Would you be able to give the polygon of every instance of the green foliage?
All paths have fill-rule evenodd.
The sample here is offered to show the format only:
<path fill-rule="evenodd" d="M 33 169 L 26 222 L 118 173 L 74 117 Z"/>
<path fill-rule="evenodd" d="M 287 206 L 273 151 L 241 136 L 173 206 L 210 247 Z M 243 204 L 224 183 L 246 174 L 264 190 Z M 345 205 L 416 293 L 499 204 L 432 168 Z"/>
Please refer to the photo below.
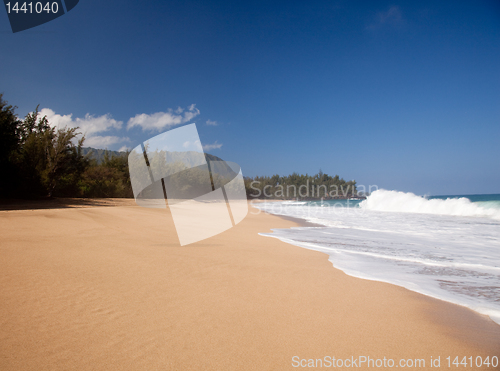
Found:
<path fill-rule="evenodd" d="M 84 136 L 79 140 L 77 144 L 73 143 L 78 135 L 78 128 L 66 128 L 58 129 L 51 127 L 46 117 L 40 117 L 38 107 L 21 121 L 15 114 L 15 107 L 7 104 L 0 94 L 0 168 L 1 176 L 0 187 L 1 197 L 33 198 L 58 196 L 67 197 L 133 197 L 129 178 L 127 160 L 127 156 L 113 156 L 106 152 L 100 165 L 83 155 Z"/>
<path fill-rule="evenodd" d="M 83 197 L 120 197 L 124 198 L 133 197 L 133 194 L 130 182 L 129 170 L 127 160 L 128 156 L 116 155 L 111 152 L 105 151 L 100 165 L 96 160 L 92 160 L 85 170 L 79 183 L 80 195 Z"/>
<path fill-rule="evenodd" d="M 46 117 L 39 117 L 38 106 L 35 111 L 26 116 L 25 120 L 21 122 L 18 129 L 19 135 L 19 144 L 13 160 L 18 170 L 18 178 L 17 197 L 44 197 L 72 195 L 77 189 L 77 183 L 86 165 L 85 160 L 80 153 L 84 138 L 82 138 L 76 146 L 73 141 L 79 133 L 76 128 L 69 128 L 57 129 L 50 126 Z"/>
<path fill-rule="evenodd" d="M 13 106 L 7 104 L 0 94 L 0 170 L 2 175 L 0 185 L 1 197 L 12 197 L 29 198 L 54 195 L 74 191 L 79 176 L 85 164 L 79 152 L 83 139 L 76 147 L 72 142 L 78 133 L 76 128 L 56 130 L 49 125 L 46 117 L 39 117 L 38 107 L 21 121 L 15 114 Z"/>
<path fill-rule="evenodd" d="M 85 156 L 91 160 L 95 160 L 97 163 L 99 165 L 103 163 L 105 156 L 112 157 L 125 157 L 125 159 L 127 154 L 126 152 L 122 152 L 103 149 L 99 149 L 88 147 L 82 147 L 82 155 Z"/>
<path fill-rule="evenodd" d="M 19 145 L 19 128 L 21 123 L 15 113 L 15 108 L 2 99 L 4 95 L 0 94 L 0 175 L 0 197 L 7 197 L 12 194 L 16 186 L 15 182 L 17 170 L 12 158 Z"/>
<path fill-rule="evenodd" d="M 271 177 L 267 176 L 257 176 L 254 178 L 246 177 L 244 181 L 248 198 L 289 199 L 333 199 L 348 198 L 357 195 L 356 181 L 346 181 L 337 175 L 333 177 L 326 174 L 320 170 L 317 174 L 312 176 L 294 173 L 287 176 L 272 175 Z"/>

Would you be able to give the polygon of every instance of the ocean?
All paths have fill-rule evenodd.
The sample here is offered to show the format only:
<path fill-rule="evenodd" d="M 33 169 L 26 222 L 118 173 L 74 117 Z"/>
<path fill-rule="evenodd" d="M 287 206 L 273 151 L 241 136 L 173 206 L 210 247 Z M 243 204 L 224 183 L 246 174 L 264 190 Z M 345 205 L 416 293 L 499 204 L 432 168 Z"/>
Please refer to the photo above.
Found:
<path fill-rule="evenodd" d="M 476 195 L 423 197 L 408 193 L 384 190 L 376 190 L 365 200 L 347 200 L 296 202 L 291 201 L 259 203 L 253 205 L 269 213 L 299 218 L 321 225 L 321 227 L 301 227 L 286 229 L 274 229 L 272 233 L 261 235 L 276 238 L 294 245 L 326 253 L 333 266 L 352 276 L 395 284 L 423 294 L 467 307 L 488 316 L 500 325 L 500 195 Z"/>

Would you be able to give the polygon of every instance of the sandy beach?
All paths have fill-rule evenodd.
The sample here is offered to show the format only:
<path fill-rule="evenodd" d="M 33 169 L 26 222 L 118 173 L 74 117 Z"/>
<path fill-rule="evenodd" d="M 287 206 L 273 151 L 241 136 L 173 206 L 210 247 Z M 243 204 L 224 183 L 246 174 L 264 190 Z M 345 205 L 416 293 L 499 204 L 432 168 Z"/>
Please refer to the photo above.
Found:
<path fill-rule="evenodd" d="M 219 235 L 192 245 L 180 247 L 169 210 L 146 209 L 136 206 L 133 200 L 115 200 L 98 204 L 58 205 L 34 209 L 32 204 L 18 211 L 14 205 L 0 212 L 0 371 L 41 370 L 281 370 L 296 369 L 301 360 L 333 358 L 343 360 L 360 358 L 406 360 L 424 359 L 426 365 L 417 369 L 437 369 L 430 364 L 439 359 L 441 369 L 448 369 L 446 358 L 483 357 L 500 356 L 500 327 L 488 318 L 463 307 L 430 298 L 390 284 L 353 278 L 332 267 L 327 255 L 286 244 L 276 239 L 257 235 L 271 229 L 297 226 L 297 222 L 261 213 L 255 209 L 237 226 Z M 490 366 L 481 369 L 500 369 Z"/>

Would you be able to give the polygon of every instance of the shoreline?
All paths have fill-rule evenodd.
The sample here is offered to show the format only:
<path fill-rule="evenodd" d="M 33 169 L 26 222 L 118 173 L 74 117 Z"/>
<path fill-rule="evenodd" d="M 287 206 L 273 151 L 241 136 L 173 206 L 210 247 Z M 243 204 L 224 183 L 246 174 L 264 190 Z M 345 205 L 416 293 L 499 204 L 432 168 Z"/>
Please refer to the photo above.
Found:
<path fill-rule="evenodd" d="M 325 254 L 257 235 L 274 229 L 300 226 L 297 222 L 264 213 L 252 214 L 253 209 L 241 223 L 221 234 L 188 246 L 180 248 L 169 210 L 147 209 L 130 205 L 111 207 L 88 207 L 10 211 L 0 211 L 0 230 L 2 234 L 0 269 L 0 369 L 5 370 L 52 370 L 56 369 L 131 370 L 159 369 L 170 370 L 293 370 L 292 357 L 313 358 L 332 356 L 345 359 L 358 356 L 399 359 L 426 359 L 428 369 L 430 357 L 440 357 L 442 366 L 447 356 L 500 356 L 500 327 L 471 311 L 389 284 L 352 277 L 333 267 Z"/>
<path fill-rule="evenodd" d="M 290 221 L 296 224 L 300 227 L 327 227 L 325 226 L 317 223 L 313 223 L 308 221 L 305 219 L 298 218 L 284 215 L 272 214 L 269 215 L 274 215 L 279 217 L 285 220 Z"/>
<path fill-rule="evenodd" d="M 463 330 L 474 328 L 484 330 L 491 325 L 496 326 L 500 330 L 500 324 L 499 324 L 492 320 L 489 316 L 476 311 L 464 305 L 459 304 L 439 298 L 434 297 L 415 291 L 411 290 L 399 285 L 384 281 L 380 281 L 373 279 L 367 279 L 348 274 L 341 269 L 334 266 L 329 260 L 329 255 L 320 251 L 326 256 L 333 269 L 338 270 L 347 275 L 354 278 L 364 280 L 389 284 L 403 289 L 416 294 L 421 295 L 431 302 L 435 302 L 453 306 L 450 310 L 450 316 L 456 319 L 462 317 L 462 320 L 458 323 Z M 309 222 L 305 219 L 283 215 L 274 214 L 265 212 L 266 213 L 294 223 L 299 227 L 326 227 L 323 225 Z M 429 315 L 439 324 L 448 323 L 448 325 L 452 322 L 448 317 L 439 315 L 429 312 Z M 498 331 L 498 335 L 494 341 L 498 343 L 500 348 L 500 331 Z M 316 250 L 304 248 L 305 250 L 314 251 Z M 478 335 L 475 332 L 471 335 Z M 460 330 L 456 332 L 460 334 Z M 491 341 L 493 338 L 489 338 Z"/>
<path fill-rule="evenodd" d="M 495 325 L 500 326 L 499 322 L 492 319 L 486 314 L 482 313 L 471 308 L 464 304 L 457 303 L 450 300 L 445 299 L 435 296 L 430 295 L 423 292 L 412 290 L 406 287 L 392 282 L 388 280 L 380 280 L 373 278 L 367 278 L 354 275 L 346 272 L 342 269 L 334 265 L 333 262 L 329 262 L 332 264 L 332 268 L 337 269 L 343 272 L 348 275 L 356 278 L 370 280 L 368 281 L 382 282 L 397 286 L 432 299 L 437 300 L 457 306 L 469 310 L 478 315 L 492 321 Z M 288 220 L 298 224 L 299 227 L 318 228 L 328 228 L 325 225 L 317 223 L 309 222 L 306 218 L 294 217 L 286 215 L 277 214 L 273 214 L 266 211 L 262 212 L 279 217 L 285 220 Z M 299 247 L 309 250 L 314 251 L 318 250 L 310 249 L 300 246 Z M 281 241 L 280 237 L 273 237 L 275 238 Z M 329 257 L 328 253 L 322 252 L 324 253 Z"/>

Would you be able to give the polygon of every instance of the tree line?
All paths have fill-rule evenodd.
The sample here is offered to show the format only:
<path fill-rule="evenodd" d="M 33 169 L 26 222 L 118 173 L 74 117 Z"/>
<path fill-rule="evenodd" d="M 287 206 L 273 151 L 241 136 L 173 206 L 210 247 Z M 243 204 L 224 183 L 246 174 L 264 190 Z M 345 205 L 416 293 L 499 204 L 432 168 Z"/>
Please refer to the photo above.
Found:
<path fill-rule="evenodd" d="M 253 178 L 249 177 L 245 177 L 245 188 L 249 199 L 257 198 L 282 199 L 299 199 L 303 200 L 324 199 L 340 199 L 360 196 L 357 189 L 355 180 L 346 181 L 337 175 L 333 176 L 324 173 L 320 170 L 316 175 L 305 175 L 296 173 L 286 176 L 272 175 L 274 176 L 257 176 Z"/>
<path fill-rule="evenodd" d="M 79 134 L 78 128 L 55 128 L 50 126 L 46 117 L 40 117 L 38 107 L 23 119 L 19 118 L 15 112 L 16 107 L 8 104 L 0 93 L 0 197 L 5 198 L 77 197 L 133 197 L 128 170 L 127 156 L 117 156 L 106 152 L 102 159 L 99 163 L 88 155 L 84 155 L 82 150 L 85 137 L 80 138 L 75 144 L 76 139 Z"/>
<path fill-rule="evenodd" d="M 51 127 L 46 117 L 41 117 L 37 108 L 21 119 L 15 113 L 16 107 L 8 104 L 0 93 L 0 198 L 84 197 L 92 198 L 109 197 L 133 197 L 128 164 L 128 152 L 117 152 L 84 148 L 85 137 L 76 140 L 79 135 L 78 128 L 57 128 Z M 257 176 L 253 178 L 245 177 L 244 182 L 248 199 L 261 198 L 286 199 L 329 199 L 357 197 L 356 181 L 346 181 L 337 175 L 333 177 L 325 174 L 320 170 L 318 174 L 310 176 L 294 173 L 287 176 Z M 187 178 L 184 173 L 183 183 L 187 179 L 198 179 L 199 175 L 194 168 Z M 180 188 L 186 194 L 190 194 L 189 188 L 195 184 L 184 185 Z M 206 154 L 207 161 L 223 161 L 217 157 Z M 223 180 L 213 176 L 213 181 L 217 183 Z"/>

